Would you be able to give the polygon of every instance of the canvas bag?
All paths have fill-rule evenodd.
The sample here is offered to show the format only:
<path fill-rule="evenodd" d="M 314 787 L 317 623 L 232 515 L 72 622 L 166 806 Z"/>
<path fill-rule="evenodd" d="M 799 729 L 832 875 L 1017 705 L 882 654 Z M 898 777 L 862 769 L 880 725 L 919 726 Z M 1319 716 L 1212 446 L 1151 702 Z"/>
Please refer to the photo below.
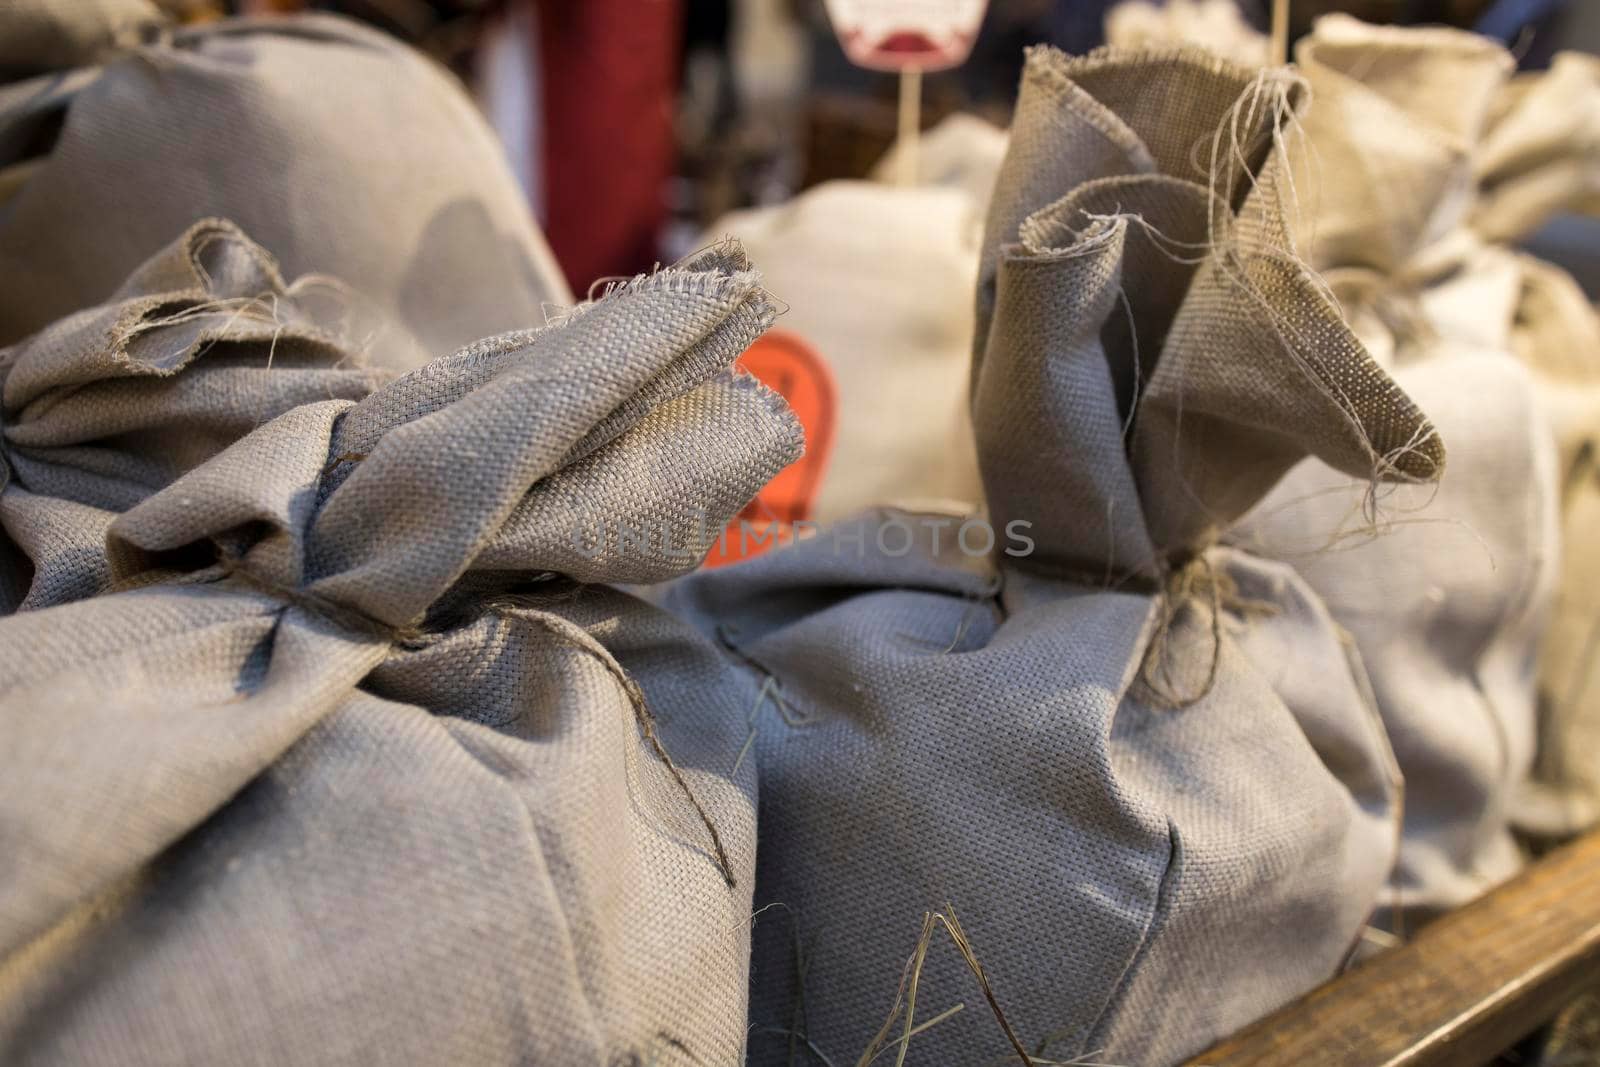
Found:
<path fill-rule="evenodd" d="M 1387 745 L 1345 644 L 1318 600 L 1288 567 L 1211 545 L 1217 532 L 1308 449 L 1347 470 L 1425 478 L 1444 458 L 1429 423 L 1368 359 L 1308 273 L 1270 241 L 1279 175 L 1274 105 L 1294 101 L 1283 72 L 1258 73 L 1197 51 L 1103 52 L 1075 60 L 1044 48 L 1030 53 L 984 242 L 972 408 L 994 543 L 986 557 L 983 532 L 947 524 L 936 542 L 917 516 L 893 513 L 675 584 L 668 602 L 721 640 L 766 688 L 751 725 L 762 784 L 752 978 L 751 1063 L 849 1062 L 906 1027 L 905 1011 L 886 1029 L 926 912 L 952 906 L 1011 1028 L 1001 1029 L 961 954 L 934 939 L 918 972 L 915 1023 L 908 1064 L 984 1064 L 1029 1055 L 1153 1066 L 1177 1061 L 1334 974 L 1358 936 L 1394 859 L 1397 796 Z M 1254 153 L 1213 183 L 1193 152 L 1236 124 Z M 1130 431 L 1114 383 L 1143 380 Z M 1212 232 L 1217 253 L 1180 262 L 1160 250 L 1204 246 Z"/>
<path fill-rule="evenodd" d="M 0 35 L 0 78 L 69 68 L 92 62 L 99 54 L 115 46 L 118 39 L 145 22 L 159 17 L 159 11 L 150 0 L 8 0 Z"/>
<path fill-rule="evenodd" d="M 0 354 L 0 612 L 48 606 L 102 592 L 111 580 L 103 543 L 111 520 L 274 416 L 306 402 L 362 398 L 382 379 L 363 359 L 371 325 L 351 306 L 339 282 L 314 275 L 286 283 L 272 258 L 231 223 L 215 219 L 199 221 L 131 274 L 104 303 L 68 316 Z"/>
<path fill-rule="evenodd" d="M 838 383 L 833 452 L 813 504 L 812 517 L 826 524 L 878 505 L 897 504 L 966 512 L 981 498 L 966 392 L 972 313 L 969 299 L 977 264 L 983 212 L 1005 142 L 1003 134 L 980 120 L 958 115 L 929 133 L 930 148 L 919 160 L 926 182 L 910 188 L 889 184 L 895 162 L 892 152 L 870 181 L 829 181 L 783 204 L 730 213 L 709 227 L 708 240 L 731 235 L 745 246 L 786 306 L 781 325 L 815 347 Z"/>
<path fill-rule="evenodd" d="M 1528 256 L 1520 256 L 1522 288 L 1512 332 L 1512 347 L 1532 373 L 1543 412 L 1547 415 L 1559 446 L 1558 478 L 1562 551 L 1559 582 L 1540 654 L 1538 747 L 1532 773 L 1513 803 L 1513 821 L 1520 830 L 1548 841 L 1581 833 L 1600 823 L 1600 691 L 1595 674 L 1597 625 L 1600 621 L 1600 553 L 1593 540 L 1600 518 L 1600 472 L 1595 465 L 1600 443 L 1600 318 L 1574 280 L 1561 269 Z"/>
<path fill-rule="evenodd" d="M 102 67 L 59 71 L 0 87 L 0 188 L 7 194 L 0 222 L 0 344 L 12 343 L 75 311 L 102 301 L 139 264 L 202 216 L 226 216 L 275 253 L 290 276 L 322 270 L 340 278 L 418 339 L 416 347 L 392 341 L 381 349 L 385 363 L 405 368 L 494 332 L 543 321 L 543 304 L 571 301 L 495 138 L 468 97 L 443 69 L 380 32 L 337 17 L 228 19 L 187 28 L 146 22 L 142 35 L 122 30 L 114 50 L 96 52 Z M 34 14 L 8 7 L 0 11 L 0 40 Z M 95 6 L 69 3 L 50 13 L 71 24 Z"/>
<path fill-rule="evenodd" d="M 1539 657 L 1539 740 L 1533 772 L 1513 806 L 1513 821 L 1522 831 L 1547 840 L 1583 832 L 1600 820 L 1600 695 L 1593 682 L 1595 620 L 1600 619 L 1600 557 L 1592 533 L 1600 516 L 1600 487 L 1592 460 L 1600 441 L 1600 320 L 1578 284 L 1560 268 L 1527 255 L 1516 256 L 1520 287 L 1511 327 L 1511 347 L 1531 372 L 1540 402 L 1558 442 L 1562 554 L 1559 584 Z M 1561 52 L 1547 71 L 1516 74 L 1497 94 L 1474 165 L 1478 192 L 1470 224 L 1487 242 L 1510 243 L 1525 241 L 1561 211 L 1600 212 L 1600 66 L 1592 56 Z"/>
<path fill-rule="evenodd" d="M 0 621 L 0 716 L 7 733 L 0 801 L 0 1059 L 7 1063 L 732 1063 L 743 1046 L 754 842 L 755 764 L 736 759 L 754 689 L 685 625 L 598 580 L 649 581 L 692 567 L 730 515 L 799 451 L 800 430 L 775 394 L 728 367 L 774 315 L 748 263 L 728 248 L 628 285 L 544 328 L 492 338 L 430 364 L 359 401 L 323 400 L 282 414 L 113 521 L 108 550 L 120 592 Z M 654 531 L 644 544 L 630 544 L 624 529 Z"/>
<path fill-rule="evenodd" d="M 1534 757 L 1534 665 L 1559 556 L 1553 442 L 1528 373 L 1512 355 L 1511 334 L 1521 287 L 1521 265 L 1511 252 L 1485 245 L 1465 227 L 1473 196 L 1473 161 L 1486 114 L 1512 66 L 1503 49 L 1482 37 L 1452 30 L 1373 27 L 1329 15 L 1299 47 L 1297 58 L 1315 99 L 1296 147 L 1297 229 L 1308 260 L 1322 272 L 1369 347 L 1428 412 L 1451 446 L 1451 462 L 1437 487 L 1402 487 L 1374 496 L 1366 483 L 1309 462 L 1292 473 L 1236 533 L 1240 543 L 1293 564 L 1358 643 L 1406 783 L 1406 834 L 1388 903 L 1403 926 L 1466 902 L 1516 872 L 1522 861 L 1509 827 L 1511 802 Z"/>
<path fill-rule="evenodd" d="M 1600 216 L 1600 58 L 1584 53 L 1558 52 L 1548 70 L 1516 74 L 1497 94 L 1474 165 L 1479 190 L 1470 221 L 1474 229 L 1490 241 L 1510 243 L 1526 237 L 1559 211 L 1577 211 Z"/>

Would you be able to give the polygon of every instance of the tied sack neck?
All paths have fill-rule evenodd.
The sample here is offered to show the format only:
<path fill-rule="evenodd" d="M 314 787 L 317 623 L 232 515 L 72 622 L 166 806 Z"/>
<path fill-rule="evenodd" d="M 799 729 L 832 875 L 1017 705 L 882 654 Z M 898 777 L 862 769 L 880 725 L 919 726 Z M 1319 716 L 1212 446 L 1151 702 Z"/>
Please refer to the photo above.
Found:
<path fill-rule="evenodd" d="M 423 625 L 430 608 L 470 576 L 474 590 L 499 573 L 508 586 L 531 575 L 557 574 L 578 581 L 654 582 L 693 568 L 733 514 L 802 450 L 801 430 L 780 398 L 732 367 L 737 356 L 772 322 L 773 309 L 739 249 L 729 246 L 632 282 L 546 328 L 493 338 L 440 359 L 352 404 L 337 401 L 303 406 L 268 424 L 118 519 L 108 538 L 113 572 L 123 582 L 166 569 L 207 546 L 261 587 L 295 589 L 306 605 L 325 603 L 400 635 Z"/>
<path fill-rule="evenodd" d="M 114 578 L 129 586 L 178 579 L 232 585 L 277 601 L 283 611 L 307 613 L 358 640 L 403 647 L 444 636 L 466 606 L 493 610 L 494 593 L 556 574 L 579 581 L 656 581 L 694 567 L 734 513 L 802 451 L 802 430 L 781 399 L 732 364 L 773 319 L 772 306 L 739 249 L 723 246 L 677 268 L 638 278 L 544 329 L 491 339 L 428 365 L 357 402 L 331 401 L 300 406 L 262 427 L 113 522 L 106 541 Z M 718 829 L 663 747 L 641 691 L 593 636 L 550 613 L 540 623 L 613 671 L 634 709 L 642 734 L 700 818 L 725 881 L 736 884 Z M 621 540 L 623 530 L 659 532 L 687 552 Z M 597 545 L 577 548 L 578 520 L 596 522 Z"/>
<path fill-rule="evenodd" d="M 1307 454 L 1356 477 L 1417 482 L 1439 477 L 1444 449 L 1428 419 L 1361 347 L 1322 284 L 1295 254 L 1284 141 L 1302 106 L 1300 84 L 1288 71 L 1253 71 L 1192 49 L 1134 52 L 1106 49 L 1076 60 L 1052 49 L 1034 49 L 1028 56 L 1011 144 L 991 208 L 978 294 L 980 329 L 974 359 L 973 412 L 986 496 L 998 521 L 1028 520 L 1038 550 L 1018 565 L 1105 585 L 1162 577 L 1188 564 Z"/>

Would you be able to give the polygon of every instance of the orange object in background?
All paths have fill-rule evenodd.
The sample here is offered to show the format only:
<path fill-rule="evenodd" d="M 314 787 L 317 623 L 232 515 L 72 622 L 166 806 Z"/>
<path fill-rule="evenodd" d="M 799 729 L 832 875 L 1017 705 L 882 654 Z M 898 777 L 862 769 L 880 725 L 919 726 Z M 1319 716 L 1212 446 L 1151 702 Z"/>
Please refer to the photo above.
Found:
<path fill-rule="evenodd" d="M 808 520 L 830 456 L 835 424 L 836 389 L 832 373 L 821 356 L 797 334 L 774 328 L 755 342 L 738 360 L 738 365 L 784 397 L 794 411 L 804 431 L 805 454 L 769 482 L 728 527 L 703 564 L 710 568 L 758 556 L 777 544 L 791 541 L 793 524 Z"/>

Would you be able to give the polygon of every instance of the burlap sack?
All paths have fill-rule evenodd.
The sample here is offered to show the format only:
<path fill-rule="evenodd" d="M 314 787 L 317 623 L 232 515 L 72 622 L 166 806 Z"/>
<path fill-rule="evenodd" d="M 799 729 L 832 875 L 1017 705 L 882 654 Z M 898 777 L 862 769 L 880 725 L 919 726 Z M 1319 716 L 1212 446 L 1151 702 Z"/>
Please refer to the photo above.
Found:
<path fill-rule="evenodd" d="M 1251 549 L 1293 563 L 1359 645 L 1406 782 L 1405 837 L 1388 904 L 1423 917 L 1460 904 L 1514 873 L 1521 861 L 1509 829 L 1509 805 L 1534 756 L 1534 663 L 1557 567 L 1555 459 L 1550 433 L 1527 372 L 1511 355 L 1511 332 L 1521 288 L 1521 268 L 1512 254 L 1483 244 L 1464 226 L 1473 198 L 1473 158 L 1485 117 L 1512 64 L 1502 49 L 1481 37 L 1451 30 L 1378 28 L 1330 15 L 1300 45 L 1296 57 L 1316 101 L 1293 148 L 1302 249 L 1329 282 L 1369 347 L 1428 412 L 1451 445 L 1450 467 L 1437 487 L 1404 487 L 1374 495 L 1368 485 L 1311 462 L 1291 473 L 1236 534 Z"/>
<path fill-rule="evenodd" d="M 290 276 L 321 270 L 339 277 L 416 335 L 421 347 L 384 346 L 383 361 L 406 367 L 494 332 L 543 321 L 542 304 L 571 301 L 493 135 L 467 96 L 445 71 L 385 35 L 340 18 L 310 17 L 230 20 L 193 27 L 146 26 L 143 37 L 126 35 L 102 68 L 47 75 L 0 88 L 0 185 L 6 209 L 0 217 L 0 345 L 14 342 L 59 318 L 104 300 L 136 266 L 197 219 L 212 215 L 230 218 L 277 256 Z M 0 6 L 0 40 L 28 13 Z M 50 12 L 68 22 L 77 3 Z"/>
<path fill-rule="evenodd" d="M 1532 776 L 1512 809 L 1518 828 L 1545 839 L 1564 837 L 1592 827 L 1600 818 L 1600 694 L 1593 681 L 1596 623 L 1600 618 L 1600 551 L 1592 534 L 1600 517 L 1600 487 L 1592 460 L 1600 441 L 1600 327 L 1594 309 L 1572 278 L 1559 268 L 1525 255 L 1514 259 L 1521 284 L 1511 325 L 1511 347 L 1532 374 L 1540 405 L 1556 435 L 1560 454 L 1558 480 L 1561 505 L 1562 567 L 1555 602 L 1540 655 L 1539 744 Z M 1600 64 L 1591 56 L 1562 52 L 1548 71 L 1518 74 L 1499 91 L 1474 160 L 1479 192 L 1469 221 L 1473 229 L 1491 243 L 1524 241 L 1561 211 L 1600 214 Z"/>
<path fill-rule="evenodd" d="M 0 79 L 63 69 L 90 64 L 138 29 L 141 25 L 159 17 L 159 11 L 150 0 L 8 0 L 4 12 L 0 14 Z"/>
<path fill-rule="evenodd" d="M 101 592 L 111 580 L 103 544 L 110 520 L 275 416 L 306 402 L 364 397 L 381 378 L 364 366 L 364 345 L 379 342 L 336 281 L 314 275 L 286 284 L 272 258 L 229 222 L 204 219 L 141 266 L 101 305 L 72 314 L 0 355 L 0 611 L 43 607 Z"/>
<path fill-rule="evenodd" d="M 981 497 L 966 391 L 972 316 L 970 300 L 981 236 L 982 203 L 958 186 L 899 187 L 876 181 L 834 181 L 812 188 L 784 205 L 736 212 L 719 220 L 708 231 L 712 239 L 731 234 L 747 248 L 787 307 L 781 325 L 808 341 L 828 364 L 838 384 L 833 452 L 813 505 L 813 518 L 829 523 L 875 505 L 945 506 L 963 512 Z"/>
<path fill-rule="evenodd" d="M 752 562 L 684 579 L 670 601 L 724 641 L 766 688 L 751 724 L 762 783 L 752 979 L 751 1062 L 780 1063 L 814 1050 L 841 1064 L 914 1030 L 907 1063 L 988 1064 L 1016 1054 L 1153 1066 L 1176 1061 L 1334 974 L 1357 938 L 1391 867 L 1398 830 L 1394 766 L 1348 647 L 1318 600 L 1289 568 L 1212 544 L 1219 532 L 1307 451 L 1352 473 L 1426 478 L 1444 459 L 1433 428 L 1364 353 L 1313 276 L 1271 240 L 1282 192 L 1280 124 L 1296 102 L 1288 75 L 1240 68 L 1198 51 L 1102 52 L 1077 60 L 1040 49 L 1030 54 L 985 240 L 972 406 L 991 527 L 920 526 L 918 517 L 891 513 L 858 532 L 839 527 Z M 950 905 L 987 980 L 987 990 L 935 924 L 925 953 L 912 957 L 924 913 Z"/>
<path fill-rule="evenodd" d="M 1472 227 L 1490 241 L 1514 241 L 1527 236 L 1560 210 L 1600 215 L 1600 57 L 1581 53 L 1559 52 L 1548 70 L 1519 74 L 1500 90 L 1474 163 L 1479 189 L 1471 220 Z"/>
<path fill-rule="evenodd" d="M 1547 840 L 1570 836 L 1600 824 L 1600 685 L 1595 673 L 1600 651 L 1600 548 L 1594 537 L 1600 523 L 1600 387 L 1600 319 L 1579 286 L 1564 271 L 1529 257 L 1519 257 L 1522 287 L 1512 334 L 1512 347 L 1533 375 L 1540 405 L 1554 431 L 1559 448 L 1558 477 L 1562 550 L 1559 583 L 1539 659 L 1539 741 L 1532 775 L 1513 805 L 1513 820 L 1521 830 Z"/>
<path fill-rule="evenodd" d="M 306 404 L 273 420 L 112 522 L 108 549 L 121 592 L 0 621 L 0 718 L 7 723 L 0 805 L 0 1059 L 9 1064 L 734 1063 L 743 1047 L 754 843 L 755 763 L 738 758 L 755 689 L 687 626 L 592 579 L 658 579 L 693 566 L 727 518 L 799 451 L 800 429 L 772 393 L 727 368 L 773 316 L 755 275 L 726 250 L 629 285 L 547 328 L 493 338 L 431 364 L 360 401 Z"/>

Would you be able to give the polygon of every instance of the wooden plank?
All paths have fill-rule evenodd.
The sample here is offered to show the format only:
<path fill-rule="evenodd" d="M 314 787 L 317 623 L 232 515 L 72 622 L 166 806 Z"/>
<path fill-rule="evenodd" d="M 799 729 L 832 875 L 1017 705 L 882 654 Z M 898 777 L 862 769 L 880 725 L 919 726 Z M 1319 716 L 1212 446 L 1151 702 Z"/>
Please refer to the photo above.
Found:
<path fill-rule="evenodd" d="M 1575 995 L 1600 983 L 1600 835 L 1598 831 L 1543 858 L 1512 882 L 1428 926 L 1412 942 L 1375 957 L 1191 1061 L 1189 1067 L 1453 1067 L 1485 1063 L 1548 1020 Z"/>

